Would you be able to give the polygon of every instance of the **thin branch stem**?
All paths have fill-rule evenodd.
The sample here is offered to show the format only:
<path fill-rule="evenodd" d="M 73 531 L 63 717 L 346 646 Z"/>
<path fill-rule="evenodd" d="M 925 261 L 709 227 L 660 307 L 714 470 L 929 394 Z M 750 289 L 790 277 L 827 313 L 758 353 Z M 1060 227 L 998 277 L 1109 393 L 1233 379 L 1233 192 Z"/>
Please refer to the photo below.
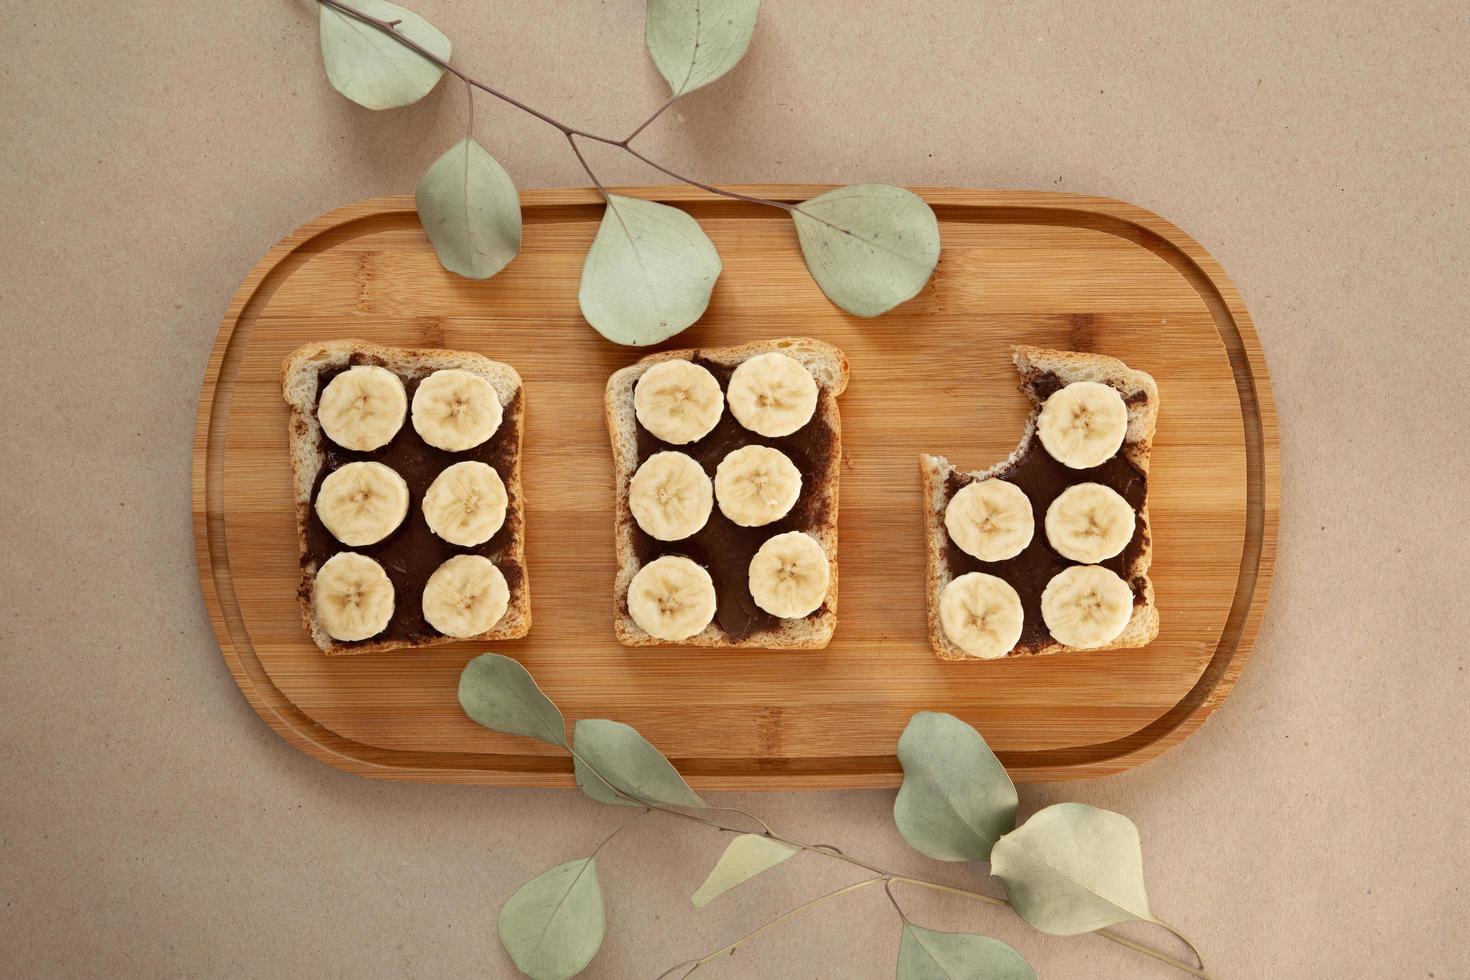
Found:
<path fill-rule="evenodd" d="M 651 811 L 646 808 L 621 822 L 601 843 L 600 842 L 589 857 L 595 857 L 605 845 L 609 843 L 625 829 L 633 823 L 648 814 Z"/>
<path fill-rule="evenodd" d="M 574 135 L 567 133 L 566 138 L 574 154 L 593 184 L 606 202 L 609 198 L 608 193 L 595 174 L 577 144 Z"/>
<path fill-rule="evenodd" d="M 658 118 L 678 100 L 678 95 L 672 96 L 639 125 L 627 136 L 619 142 L 624 146 L 630 143 L 646 128 Z"/>
<path fill-rule="evenodd" d="M 891 879 L 895 882 L 911 884 L 931 890 L 963 896 L 997 906 L 1007 906 L 1011 904 L 1005 899 L 990 896 L 980 892 L 964 889 L 914 877 L 899 875 L 892 875 Z"/>
<path fill-rule="evenodd" d="M 459 69 L 396 29 L 398 22 L 377 18 L 340 0 L 316 0 L 320 4 L 359 21 L 384 33 L 400 44 L 460 79 L 469 86 L 477 88 L 557 129 L 570 140 L 574 136 L 621 148 L 644 163 L 679 181 L 720 196 L 778 208 L 791 211 L 792 205 L 723 189 L 684 176 L 633 149 L 628 142 L 676 100 L 671 99 L 628 137 L 621 140 L 590 132 L 567 124 L 484 82 Z M 583 159 L 583 167 L 591 173 Z M 572 143 L 574 151 L 578 148 Z"/>
<path fill-rule="evenodd" d="M 884 893 L 900 918 L 905 925 L 909 924 L 909 920 L 893 893 L 891 886 L 894 880 L 891 876 L 884 879 Z"/>
<path fill-rule="evenodd" d="M 823 902 L 863 888 L 885 879 L 884 875 L 876 875 L 820 895 L 775 917 L 731 943 L 693 962 L 691 969 L 682 976 L 689 977 L 702 966 L 724 955 L 732 953 L 760 933 L 792 917 Z"/>

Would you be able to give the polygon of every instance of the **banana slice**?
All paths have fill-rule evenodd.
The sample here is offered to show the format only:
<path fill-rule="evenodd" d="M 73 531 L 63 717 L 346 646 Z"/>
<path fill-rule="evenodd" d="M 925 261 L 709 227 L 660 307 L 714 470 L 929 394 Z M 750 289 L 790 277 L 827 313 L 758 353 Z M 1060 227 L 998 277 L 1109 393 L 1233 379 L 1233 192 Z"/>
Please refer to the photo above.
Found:
<path fill-rule="evenodd" d="M 668 451 L 654 454 L 644 461 L 632 478 L 629 493 L 629 506 L 637 523 L 647 533 L 660 541 L 675 541 L 688 537 L 704 527 L 713 509 L 713 490 L 710 479 L 698 462 L 684 453 Z"/>
<path fill-rule="evenodd" d="M 774 616 L 785 618 L 801 618 L 817 610 L 825 600 L 830 580 L 829 562 L 821 545 L 811 536 L 798 530 L 772 536 L 760 548 L 750 562 L 748 573 L 748 584 L 752 597 L 759 607 Z"/>
<path fill-rule="evenodd" d="M 1082 469 L 1100 465 L 1118 451 L 1126 434 L 1128 423 L 1127 409 L 1122 397 L 1116 390 L 1105 384 L 1083 381 L 1070 384 L 1053 393 L 1043 405 L 1037 421 L 1037 434 L 1049 454 L 1068 467 Z"/>
<path fill-rule="evenodd" d="M 401 428 L 407 407 L 407 398 L 403 383 L 395 374 L 379 366 L 360 365 L 351 367 L 335 376 L 322 392 L 318 403 L 317 416 L 323 431 L 335 444 L 351 450 L 370 451 L 386 445 Z"/>
<path fill-rule="evenodd" d="M 382 540 L 398 527 L 407 513 L 409 505 L 409 490 L 403 478 L 388 466 L 375 462 L 352 462 L 342 466 L 324 478 L 315 501 L 315 510 L 327 530 L 342 543 L 351 546 L 367 546 Z"/>
<path fill-rule="evenodd" d="M 1122 496 L 1107 486 L 1088 482 L 1069 487 L 1051 503 L 1045 517 L 1045 532 L 1050 545 L 1062 556 L 1086 564 L 1093 564 L 1119 554 L 1132 539 L 1135 528 L 1135 516 L 1132 508 Z"/>
<path fill-rule="evenodd" d="M 967 655 L 985 659 L 1001 658 L 1013 649 L 1021 636 L 1024 614 L 1020 598 L 1015 589 L 1001 578 L 980 572 L 970 572 L 953 579 L 942 592 L 939 605 L 940 617 L 946 636 Z"/>
<path fill-rule="evenodd" d="M 670 444 L 681 445 L 696 441 L 711 431 L 718 422 L 724 407 L 724 396 L 716 379 L 707 369 L 688 360 L 677 359 L 656 363 L 639 378 L 634 391 L 635 414 L 640 424 L 657 438 Z"/>
<path fill-rule="evenodd" d="M 711 577 L 705 569 L 688 558 L 676 556 L 664 556 L 642 567 L 631 580 L 628 593 L 629 614 L 637 625 L 656 638 L 671 641 L 683 640 L 702 632 L 712 620 L 716 609 L 716 595 Z"/>
<path fill-rule="evenodd" d="M 503 574 L 493 562 L 481 555 L 458 555 L 442 563 L 427 580 L 422 594 L 422 608 L 425 619 L 433 628 L 447 636 L 458 638 L 474 637 L 490 631 L 505 613 L 509 602 L 508 586 Z"/>
<path fill-rule="evenodd" d="M 496 470 L 483 462 L 464 461 L 449 466 L 438 475 L 425 493 L 421 505 L 426 522 L 431 530 L 443 540 L 464 547 L 473 547 L 490 540 L 503 526 L 508 504 L 507 490 Z"/>
<path fill-rule="evenodd" d="M 729 452 L 717 467 L 714 482 L 714 490 L 721 512 L 735 524 L 747 527 L 764 526 L 785 517 L 799 498 L 802 486 L 801 472 L 783 452 L 766 446 L 752 445 Z"/>
<path fill-rule="evenodd" d="M 453 452 L 466 450 L 482 444 L 496 432 L 503 418 L 503 410 L 497 393 L 488 380 L 471 372 L 460 369 L 446 369 L 433 372 L 420 383 L 414 395 L 412 406 L 413 426 L 426 443 L 441 449 Z"/>
<path fill-rule="evenodd" d="M 733 372 L 728 385 L 727 398 L 733 416 L 746 429 L 768 437 L 778 437 L 792 434 L 804 426 L 813 416 L 818 400 L 817 384 L 810 372 L 797 360 L 781 352 L 768 352 L 744 361 Z"/>
<path fill-rule="evenodd" d="M 950 536 L 962 551 L 983 561 L 999 561 L 1018 556 L 1030 543 L 1034 533 L 1034 520 L 1031 503 L 1024 491 L 1014 484 L 994 478 L 967 484 L 951 498 L 945 513 L 945 524 Z"/>
<path fill-rule="evenodd" d="M 1041 605 L 1044 622 L 1054 638 L 1065 645 L 1083 649 L 1108 644 L 1122 632 L 1132 615 L 1133 593 L 1128 584 L 1112 571 L 1097 565 L 1079 565 L 1067 568 L 1052 578 L 1043 592 Z"/>
<path fill-rule="evenodd" d="M 313 604 L 318 622 L 331 637 L 340 641 L 355 641 L 367 639 L 381 632 L 387 627 L 394 610 L 394 588 L 382 566 L 372 558 L 353 552 L 342 552 L 333 556 L 320 566 L 316 574 L 313 590 Z"/>

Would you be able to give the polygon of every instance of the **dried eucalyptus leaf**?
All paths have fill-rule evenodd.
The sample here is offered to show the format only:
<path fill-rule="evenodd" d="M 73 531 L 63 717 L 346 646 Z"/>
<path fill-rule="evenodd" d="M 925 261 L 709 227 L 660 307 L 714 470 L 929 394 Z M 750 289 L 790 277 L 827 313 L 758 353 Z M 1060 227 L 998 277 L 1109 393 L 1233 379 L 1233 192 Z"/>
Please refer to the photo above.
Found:
<path fill-rule="evenodd" d="M 903 928 L 896 973 L 898 980 L 1036 980 L 1036 974 L 1024 957 L 1003 941 L 983 935 L 943 932 L 923 928 L 906 923 Z"/>
<path fill-rule="evenodd" d="M 868 184 L 838 188 L 798 205 L 792 212 L 806 264 L 823 292 L 843 310 L 861 317 L 878 316 L 917 294 L 933 273 L 941 251 L 937 219 L 928 204 L 908 190 L 888 185 Z"/>
<path fill-rule="evenodd" d="M 653 202 L 610 194 L 599 229 L 585 260 L 578 297 L 583 315 L 598 332 L 615 343 L 640 346 L 657 343 L 687 328 L 703 315 L 723 266 L 713 244 L 694 219 L 679 209 Z"/>
<path fill-rule="evenodd" d="M 635 799 L 668 805 L 701 808 L 707 805 L 687 784 L 668 760 L 635 729 L 625 724 L 603 719 L 583 719 L 576 722 L 574 729 L 574 743 L 576 754 L 575 776 L 578 786 L 591 797 L 603 803 L 635 806 L 639 804 L 616 795 L 608 785 Z"/>
<path fill-rule="evenodd" d="M 487 279 L 503 269 L 519 252 L 521 236 L 521 213 L 517 191 L 505 169 L 476 141 L 467 137 L 444 153 L 425 173 L 414 194 L 417 211 L 441 264 L 450 271 L 470 279 Z"/>
<path fill-rule="evenodd" d="M 898 743 L 897 753 L 905 775 L 894 805 L 894 819 L 902 836 L 912 847 L 931 858 L 949 861 L 988 860 L 994 843 L 1014 827 L 1018 798 L 1013 782 L 977 730 L 950 714 L 920 711 L 911 718 Z"/>
<path fill-rule="evenodd" d="M 758 834 L 741 834 L 731 842 L 705 881 L 691 897 L 693 907 L 702 908 L 718 896 L 757 875 L 782 863 L 798 852 L 798 848 Z"/>
<path fill-rule="evenodd" d="M 1120 814 L 1077 803 L 1061 803 L 1043 809 L 997 843 L 991 855 L 992 873 L 1003 880 L 1009 898 L 1017 913 L 1038 930 L 1055 935 L 1081 934 L 1126 921 L 1152 921 L 1144 886 L 1140 838 L 1135 824 Z"/>
<path fill-rule="evenodd" d="M 325 70 L 333 88 L 353 101 L 369 109 L 387 109 L 411 104 L 429 94 L 445 70 L 375 27 L 323 3 L 320 18 L 320 39 Z M 386 0 L 354 0 L 353 6 L 369 16 L 386 21 L 400 21 L 394 29 L 446 62 L 451 58 L 451 44 L 447 37 L 417 14 Z"/>
<path fill-rule="evenodd" d="M 507 657 L 487 652 L 470 661 L 462 672 L 458 692 L 459 700 L 465 713 L 477 723 L 492 730 L 531 737 L 550 744 L 567 747 L 564 719 L 558 708 L 545 696 L 531 676 L 519 662 Z"/>
<path fill-rule="evenodd" d="M 672 95 L 676 97 L 695 90 L 721 77 L 737 64 L 745 54 L 755 26 L 760 0 L 649 0 L 646 13 L 645 41 L 653 61 L 670 86 Z"/>
<path fill-rule="evenodd" d="M 534 878 L 516 891 L 501 909 L 498 921 L 499 939 L 518 970 L 535 980 L 565 980 L 583 971 L 600 947 L 605 930 L 604 904 L 593 856 L 566 862 Z"/>

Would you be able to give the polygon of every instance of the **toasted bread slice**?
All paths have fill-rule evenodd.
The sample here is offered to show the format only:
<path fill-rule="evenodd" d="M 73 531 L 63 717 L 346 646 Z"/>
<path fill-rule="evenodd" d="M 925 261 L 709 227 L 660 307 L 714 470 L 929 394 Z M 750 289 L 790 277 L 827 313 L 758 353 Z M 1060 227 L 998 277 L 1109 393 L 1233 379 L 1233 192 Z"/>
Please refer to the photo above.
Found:
<path fill-rule="evenodd" d="M 947 638 L 940 618 L 939 598 L 950 581 L 967 570 L 985 570 L 985 563 L 958 570 L 944 521 L 949 499 L 964 484 L 990 478 L 1008 478 L 1031 452 L 1046 453 L 1035 437 L 1036 420 L 1046 393 L 1038 393 L 1038 386 L 1061 386 L 1082 380 L 1108 384 L 1123 396 L 1128 412 L 1128 428 L 1119 454 L 1147 480 L 1160 397 L 1154 378 L 1114 358 L 1096 354 L 1014 346 L 1013 359 L 1033 406 L 1018 448 L 1006 460 L 980 472 L 959 472 L 944 456 L 920 455 L 928 557 L 927 589 L 929 634 L 934 651 L 943 659 L 967 659 L 967 654 Z M 1144 646 L 1157 636 L 1160 621 L 1152 583 L 1148 576 L 1153 552 L 1146 491 L 1136 518 L 1135 539 L 1116 562 L 1118 574 L 1131 584 L 1135 594 L 1133 614 L 1121 634 L 1106 646 L 1088 648 L 1087 652 Z M 1019 643 L 1007 656 L 1041 655 L 1075 650 L 1053 639 L 1042 622 L 1037 633 L 1039 595 L 1021 595 L 1029 618 Z M 1045 549 L 1044 507 L 1036 513 L 1036 541 Z M 1087 471 L 1078 471 L 1074 482 L 1087 482 Z M 1058 565 L 1075 564 L 1052 554 Z"/>
<path fill-rule="evenodd" d="M 606 387 L 605 408 L 613 458 L 616 502 L 614 532 L 617 566 L 614 588 L 614 626 L 618 641 L 627 646 L 676 645 L 770 649 L 824 649 L 835 631 L 838 590 L 837 529 L 841 440 L 840 417 L 836 399 L 846 389 L 849 373 L 846 355 L 831 345 L 808 338 L 785 338 L 728 348 L 671 351 L 652 355 L 612 374 Z M 717 374 L 723 390 L 729 371 L 748 358 L 776 350 L 800 361 L 811 373 L 818 384 L 818 404 L 811 421 L 793 436 L 771 439 L 743 430 L 743 444 L 762 444 L 785 450 L 791 440 L 805 440 L 811 451 L 799 501 L 788 517 L 766 528 L 746 530 L 769 535 L 789 530 L 805 530 L 823 546 L 831 569 L 827 596 L 817 611 L 801 619 L 774 619 L 756 608 L 750 598 L 740 557 L 714 570 L 718 607 L 714 621 L 699 634 L 673 645 L 653 637 L 635 623 L 627 609 L 628 584 L 640 568 L 639 541 L 663 554 L 683 554 L 700 549 L 700 538 L 714 526 L 732 525 L 716 506 L 705 529 L 683 542 L 654 543 L 638 528 L 629 508 L 629 484 L 644 455 L 640 453 L 640 430 L 633 407 L 635 383 L 651 365 L 671 359 L 697 360 Z M 700 456 L 699 450 L 715 433 L 687 446 L 656 445 Z M 732 605 L 743 591 L 743 604 L 753 615 L 736 614 Z M 719 426 L 735 426 L 727 408 Z M 702 460 L 711 476 L 719 459 Z M 737 636 L 721 624 L 732 625 L 740 618 Z M 642 438 L 651 445 L 657 442 L 644 430 Z"/>
<path fill-rule="evenodd" d="M 520 477 L 520 455 L 525 412 L 522 379 L 512 367 L 475 353 L 451 350 L 396 348 L 359 340 L 340 340 L 305 345 L 287 356 L 281 367 L 282 394 L 290 407 L 289 442 L 294 480 L 297 530 L 301 556 L 301 578 L 298 592 L 304 624 L 316 645 L 328 654 L 354 654 L 430 646 L 451 640 L 424 623 L 421 610 L 422 580 L 439 564 L 458 554 L 480 554 L 492 560 L 505 576 L 511 593 L 507 611 L 490 631 L 472 639 L 508 639 L 526 636 L 531 628 L 530 592 L 524 552 L 524 500 Z M 392 442 L 377 451 L 347 451 L 326 441 L 315 413 L 323 377 L 357 364 L 374 364 L 394 372 L 404 381 L 410 401 L 418 382 L 436 370 L 455 368 L 478 374 L 492 384 L 504 408 L 501 426 L 482 446 L 454 454 L 432 448 L 419 437 L 409 416 Z M 332 539 L 313 512 L 314 493 L 329 469 L 354 460 L 376 460 L 397 469 L 410 486 L 410 511 L 399 528 L 378 544 L 350 548 Z M 354 643 L 331 638 L 314 615 L 313 588 L 316 570 L 325 558 L 340 551 L 355 551 L 380 561 L 395 586 L 395 610 L 388 627 L 376 637 Z M 465 549 L 442 540 L 428 530 L 420 507 L 424 491 L 445 465 L 474 458 L 491 464 L 501 476 L 508 498 L 505 521 L 499 532 L 483 545 Z M 406 449 L 418 457 L 413 472 L 407 471 L 401 455 Z"/>

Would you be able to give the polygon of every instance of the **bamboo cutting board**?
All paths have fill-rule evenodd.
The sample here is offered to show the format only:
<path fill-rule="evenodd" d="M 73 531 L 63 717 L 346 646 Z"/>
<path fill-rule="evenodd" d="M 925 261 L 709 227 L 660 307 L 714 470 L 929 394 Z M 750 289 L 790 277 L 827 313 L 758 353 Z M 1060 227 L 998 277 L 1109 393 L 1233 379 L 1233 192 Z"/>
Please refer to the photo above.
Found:
<path fill-rule="evenodd" d="M 534 625 L 531 637 L 493 647 L 522 661 L 569 718 L 606 717 L 636 725 L 700 788 L 781 788 L 897 785 L 896 737 L 915 710 L 950 711 L 979 728 L 1017 780 L 1072 778 L 1125 771 L 1183 740 L 1225 699 L 1249 655 L 1273 572 L 1279 499 L 1279 454 L 1275 412 L 1262 352 L 1241 299 L 1214 259 L 1178 229 L 1143 209 L 1111 200 L 1037 192 L 921 191 L 939 216 L 944 250 L 934 277 L 918 297 L 878 320 L 858 320 L 833 307 L 806 273 L 790 220 L 780 212 L 682 187 L 625 191 L 685 207 L 715 240 L 725 266 L 704 319 L 664 347 L 721 346 L 786 335 L 807 334 L 840 346 L 851 360 L 851 384 L 840 400 L 844 441 L 839 534 L 840 599 L 836 637 L 826 651 L 771 652 L 619 647 L 612 634 L 612 475 L 601 399 L 607 375 L 648 352 L 606 343 L 579 316 L 579 269 L 601 213 L 592 190 L 527 191 L 522 255 L 491 281 L 466 281 L 440 269 L 408 197 L 364 201 L 316 219 L 277 245 L 246 278 L 225 315 L 202 386 L 194 450 L 194 520 L 200 579 L 224 658 L 252 706 L 293 746 L 344 770 L 381 778 L 525 785 L 572 785 L 568 761 L 547 745 L 478 728 L 459 711 L 455 692 L 461 667 L 487 645 L 457 641 L 426 650 L 327 658 L 307 638 L 297 606 L 298 555 L 279 363 L 304 342 L 356 336 L 386 344 L 471 349 L 516 366 L 526 382 L 527 416 L 523 470 Z M 923 516 L 917 454 L 942 453 L 964 470 L 991 466 L 1016 448 L 1028 410 L 1007 351 L 1014 342 L 1112 354 L 1157 378 L 1162 404 L 1150 476 L 1155 582 L 1163 628 L 1148 648 L 990 661 L 940 662 L 926 637 Z M 742 188 L 766 197 L 796 202 L 827 189 L 808 185 Z"/>

